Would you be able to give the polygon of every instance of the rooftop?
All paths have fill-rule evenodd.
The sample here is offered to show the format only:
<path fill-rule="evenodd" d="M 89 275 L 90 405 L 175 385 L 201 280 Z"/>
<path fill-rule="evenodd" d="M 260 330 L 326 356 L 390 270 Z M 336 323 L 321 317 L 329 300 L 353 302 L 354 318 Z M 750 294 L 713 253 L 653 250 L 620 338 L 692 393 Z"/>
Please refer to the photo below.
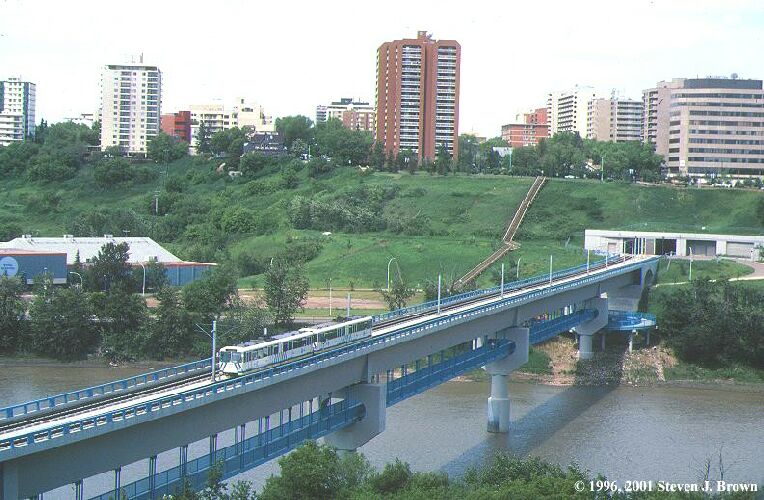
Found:
<path fill-rule="evenodd" d="M 75 237 L 71 235 L 65 235 L 61 237 L 34 237 L 28 235 L 6 242 L 0 242 L 0 251 L 4 249 L 29 252 L 42 252 L 67 253 L 67 264 L 74 264 L 78 251 L 81 263 L 90 260 L 97 255 L 103 245 L 109 242 L 117 244 L 124 242 L 129 244 L 129 263 L 133 264 L 144 263 L 154 260 L 163 263 L 176 263 L 183 262 L 152 239 L 147 237 L 116 237 L 109 235 L 102 237 Z"/>

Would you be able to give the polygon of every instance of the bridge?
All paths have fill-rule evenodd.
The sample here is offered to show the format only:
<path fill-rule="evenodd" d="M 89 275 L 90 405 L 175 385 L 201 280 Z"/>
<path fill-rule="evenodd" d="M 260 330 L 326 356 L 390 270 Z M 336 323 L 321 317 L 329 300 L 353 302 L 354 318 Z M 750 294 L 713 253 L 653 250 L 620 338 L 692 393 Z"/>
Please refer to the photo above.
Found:
<path fill-rule="evenodd" d="M 492 375 L 487 427 L 489 432 L 508 432 L 510 417 L 507 375 L 527 361 L 529 346 L 574 328 L 579 338 L 580 358 L 592 357 L 592 337 L 608 324 L 608 301 L 651 283 L 657 267 L 657 257 L 625 256 L 483 290 L 477 290 L 374 317 L 373 336 L 361 341 L 226 380 L 209 380 L 210 359 L 129 379 L 0 409 L 0 499 L 32 498 L 71 483 L 77 500 L 86 498 L 85 479 L 108 472 L 113 475 L 113 487 L 106 491 L 88 491 L 89 498 L 157 498 L 184 485 L 200 485 L 211 465 L 220 462 L 224 477 L 230 477 L 282 454 L 306 440 L 321 437 L 340 450 L 352 451 L 385 430 L 387 407 L 479 366 Z M 122 467 L 148 459 L 148 471 L 123 483 Z M 158 472 L 157 454 L 178 449 L 178 466 Z M 189 461 L 189 444 L 209 439 L 209 452 Z M 234 429 L 234 445 L 218 449 L 218 434 Z"/>

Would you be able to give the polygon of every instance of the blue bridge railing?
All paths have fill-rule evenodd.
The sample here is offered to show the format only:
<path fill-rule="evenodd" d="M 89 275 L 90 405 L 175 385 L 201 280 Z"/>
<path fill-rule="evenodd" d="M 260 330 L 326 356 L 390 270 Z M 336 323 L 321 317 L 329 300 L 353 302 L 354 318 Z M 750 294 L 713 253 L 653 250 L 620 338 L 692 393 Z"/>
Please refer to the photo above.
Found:
<path fill-rule="evenodd" d="M 588 309 L 584 309 L 569 314 L 546 320 L 533 320 L 526 323 L 530 327 L 529 338 L 529 343 L 532 345 L 544 342 L 587 321 L 596 318 L 598 314 L 597 310 Z"/>
<path fill-rule="evenodd" d="M 656 316 L 650 313 L 623 311 L 609 311 L 607 329 L 613 331 L 623 331 L 640 330 L 652 328 L 656 325 L 657 321 Z"/>
<path fill-rule="evenodd" d="M 131 500 L 147 500 L 180 493 L 187 487 L 195 492 L 205 486 L 211 466 L 218 463 L 223 480 L 227 479 L 266 462 L 285 453 L 298 446 L 305 441 L 317 439 L 362 419 L 366 413 L 363 404 L 353 401 L 343 400 L 321 408 L 302 416 L 261 432 L 240 442 L 187 462 L 184 467 L 180 465 L 123 486 L 117 492 L 113 490 L 93 498 L 90 500 L 117 500 L 125 497 Z"/>
<path fill-rule="evenodd" d="M 400 378 L 391 378 L 389 372 L 387 382 L 387 406 L 391 406 L 407 398 L 425 391 L 464 373 L 511 354 L 515 349 L 515 342 L 503 339 L 490 340 L 484 346 L 457 354 L 444 360 L 442 352 L 440 361 L 433 363 L 437 356 L 431 356 L 427 365 L 421 366 L 417 363 L 417 369 L 409 373 L 404 373 Z"/>
<path fill-rule="evenodd" d="M 373 322 L 376 323 L 390 319 L 437 309 L 437 300 L 434 300 L 381 314 L 373 317 Z M 444 306 L 460 302 L 467 299 L 493 294 L 500 291 L 501 287 L 496 285 L 495 287 L 470 291 L 444 298 L 441 298 L 441 306 Z M 553 280 L 559 278 L 574 274 L 595 266 L 607 265 L 607 263 L 617 260 L 621 256 L 610 254 L 603 259 L 592 263 L 588 266 L 585 264 L 553 272 L 551 276 Z M 550 275 L 547 273 L 522 280 L 509 282 L 504 284 L 504 292 L 508 292 L 531 285 L 549 283 Z"/>
<path fill-rule="evenodd" d="M 0 409 L 0 421 L 7 420 L 37 412 L 48 410 L 64 404 L 76 402 L 95 397 L 104 396 L 125 391 L 159 382 L 170 377 L 178 376 L 211 369 L 210 357 L 201 360 L 136 376 L 66 393 L 60 394 L 6 407 Z"/>

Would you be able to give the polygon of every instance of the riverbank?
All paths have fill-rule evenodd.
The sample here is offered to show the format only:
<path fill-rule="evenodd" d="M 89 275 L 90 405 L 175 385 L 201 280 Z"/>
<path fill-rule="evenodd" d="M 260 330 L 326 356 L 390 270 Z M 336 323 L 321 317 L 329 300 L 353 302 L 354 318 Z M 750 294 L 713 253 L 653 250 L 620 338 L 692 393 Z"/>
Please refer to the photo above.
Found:
<path fill-rule="evenodd" d="M 89 368 L 142 369 L 148 372 L 176 366 L 195 361 L 192 359 L 182 359 L 158 361 L 154 360 L 143 360 L 128 362 L 113 363 L 109 359 L 100 357 L 92 357 L 83 360 L 67 361 L 63 361 L 29 355 L 21 355 L 13 357 L 0 356 L 0 368 L 11 367 L 29 367 L 42 366 L 56 368 L 67 368 L 78 369 Z"/>

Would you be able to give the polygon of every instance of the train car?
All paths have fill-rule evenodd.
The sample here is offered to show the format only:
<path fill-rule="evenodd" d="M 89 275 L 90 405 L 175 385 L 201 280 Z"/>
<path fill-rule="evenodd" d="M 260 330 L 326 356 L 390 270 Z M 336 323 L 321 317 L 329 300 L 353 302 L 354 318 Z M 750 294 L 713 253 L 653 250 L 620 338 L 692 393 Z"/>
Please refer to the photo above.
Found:
<path fill-rule="evenodd" d="M 372 318 L 368 316 L 337 324 L 327 324 L 301 329 L 297 332 L 283 335 L 276 339 L 263 342 L 249 342 L 240 345 L 223 347 L 219 352 L 219 368 L 222 373 L 232 376 L 317 352 L 347 343 L 353 342 L 372 335 Z"/>

